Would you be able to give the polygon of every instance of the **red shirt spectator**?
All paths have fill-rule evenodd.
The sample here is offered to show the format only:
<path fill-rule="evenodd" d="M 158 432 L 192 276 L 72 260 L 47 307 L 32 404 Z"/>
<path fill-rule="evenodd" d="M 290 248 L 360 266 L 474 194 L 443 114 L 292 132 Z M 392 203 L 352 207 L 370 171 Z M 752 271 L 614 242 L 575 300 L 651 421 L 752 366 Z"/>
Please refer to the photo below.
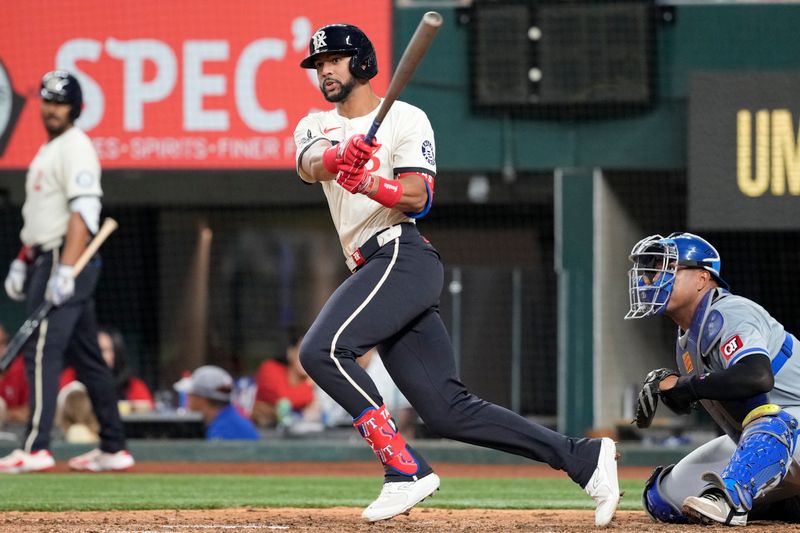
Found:
<path fill-rule="evenodd" d="M 5 421 L 23 423 L 27 421 L 29 410 L 28 406 L 29 388 L 23 357 L 20 355 L 14 360 L 5 373 L 0 374 L 0 427 Z M 0 353 L 4 352 L 7 346 L 8 336 L 4 327 L 0 324 Z"/>
<path fill-rule="evenodd" d="M 290 332 L 285 354 L 285 361 L 269 359 L 263 362 L 259 367 L 255 375 L 256 395 L 252 410 L 251 417 L 256 424 L 262 426 L 271 426 L 281 422 L 283 414 L 279 413 L 278 404 L 281 399 L 286 399 L 290 402 L 293 413 L 301 418 L 310 420 L 318 416 L 318 405 L 316 401 L 314 384 L 301 365 L 299 359 L 299 352 L 302 336 L 294 332 Z"/>
<path fill-rule="evenodd" d="M 29 390 L 23 357 L 19 356 L 14 360 L 9 368 L 0 377 L 0 397 L 5 401 L 7 409 L 12 409 L 28 405 L 28 400 Z"/>
<path fill-rule="evenodd" d="M 275 360 L 267 360 L 261 364 L 256 374 L 255 379 L 257 386 L 256 400 L 274 405 L 282 398 L 290 399 L 293 410 L 300 411 L 314 401 L 314 386 L 312 381 L 305 376 L 293 379 L 289 366 Z"/>

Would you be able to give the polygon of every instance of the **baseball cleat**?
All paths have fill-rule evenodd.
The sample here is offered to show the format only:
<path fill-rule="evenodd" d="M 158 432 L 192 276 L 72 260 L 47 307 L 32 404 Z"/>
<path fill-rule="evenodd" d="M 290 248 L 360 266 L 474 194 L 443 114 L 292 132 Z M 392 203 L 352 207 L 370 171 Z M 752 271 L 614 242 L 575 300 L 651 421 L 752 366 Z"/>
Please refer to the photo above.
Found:
<path fill-rule="evenodd" d="M 115 453 L 110 453 L 104 452 L 99 449 L 94 449 L 86 453 L 70 459 L 68 463 L 70 469 L 77 471 L 94 472 L 115 472 L 127 470 L 134 466 L 135 462 L 130 453 L 126 449 Z"/>
<path fill-rule="evenodd" d="M 621 497 L 618 481 L 617 464 L 618 455 L 614 441 L 608 438 L 602 438 L 598 460 L 597 467 L 584 490 L 596 502 L 595 519 L 595 526 L 602 527 L 608 525 L 613 518 Z"/>
<path fill-rule="evenodd" d="M 438 490 L 440 483 L 440 479 L 434 472 L 415 481 L 405 482 L 385 482 L 379 497 L 362 512 L 362 518 L 369 522 L 373 522 L 390 519 L 400 514 L 408 514 L 413 507 Z"/>
<path fill-rule="evenodd" d="M 46 471 L 51 469 L 55 466 L 55 462 L 51 454 L 48 450 L 39 450 L 29 453 L 20 449 L 16 449 L 6 456 L 0 459 L 0 473 L 6 473 L 11 474 Z"/>
<path fill-rule="evenodd" d="M 722 493 L 715 491 L 711 491 L 699 497 L 693 496 L 687 497 L 684 501 L 682 508 L 683 512 L 692 522 L 704 524 L 713 524 L 718 523 L 731 526 L 746 526 L 747 522 L 747 512 L 743 507 L 733 508 Z"/>

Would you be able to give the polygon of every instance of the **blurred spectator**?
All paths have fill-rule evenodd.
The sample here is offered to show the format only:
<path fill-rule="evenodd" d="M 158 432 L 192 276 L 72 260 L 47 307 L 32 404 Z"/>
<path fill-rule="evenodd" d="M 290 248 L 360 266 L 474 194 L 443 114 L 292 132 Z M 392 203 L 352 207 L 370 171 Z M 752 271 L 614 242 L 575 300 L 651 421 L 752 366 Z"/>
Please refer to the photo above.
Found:
<path fill-rule="evenodd" d="M 358 364 L 366 371 L 377 387 L 389 412 L 392 413 L 400 432 L 413 437 L 416 428 L 417 414 L 410 404 L 397 387 L 391 378 L 375 348 L 373 348 L 357 359 Z M 325 427 L 346 426 L 351 426 L 353 422 L 352 417 L 317 385 L 315 392 L 319 406 L 320 415 Z"/>
<path fill-rule="evenodd" d="M 115 381 L 119 404 L 120 414 L 124 415 L 133 412 L 147 412 L 154 409 L 154 400 L 151 392 L 145 383 L 140 379 L 133 375 L 127 359 L 127 351 L 123 337 L 120 331 L 112 327 L 101 327 L 98 331 L 98 342 L 105 362 L 111 369 Z M 62 372 L 60 380 L 60 389 L 77 379 L 74 368 L 67 366 Z"/>
<path fill-rule="evenodd" d="M 66 442 L 75 444 L 98 443 L 100 426 L 94 414 L 91 402 L 86 387 L 80 381 L 72 381 L 62 388 L 58 393 L 55 421 L 55 425 L 63 432 Z"/>
<path fill-rule="evenodd" d="M 234 381 L 234 388 L 231 401 L 244 416 L 251 418 L 255 402 L 257 387 L 254 378 L 250 376 L 242 376 Z"/>
<path fill-rule="evenodd" d="M 259 426 L 274 426 L 290 415 L 301 419 L 316 418 L 317 406 L 315 402 L 314 384 L 300 364 L 299 353 L 302 335 L 290 333 L 285 353 L 285 360 L 271 359 L 264 361 L 259 367 L 255 376 L 257 389 L 251 417 Z"/>
<path fill-rule="evenodd" d="M 210 440 L 259 440 L 259 434 L 252 422 L 241 414 L 231 402 L 234 382 L 229 373 L 217 366 L 208 365 L 200 367 L 193 372 L 190 377 L 185 377 L 173 385 L 177 392 L 187 394 L 188 410 L 202 413 L 206 426 L 206 438 Z"/>
<path fill-rule="evenodd" d="M 26 423 L 29 411 L 28 404 L 28 397 L 29 391 L 27 378 L 25 373 L 24 358 L 19 355 L 4 373 L 0 374 L 0 428 L 5 422 L 18 423 Z M 0 324 L 0 354 L 5 351 L 8 341 L 8 335 L 4 327 Z"/>

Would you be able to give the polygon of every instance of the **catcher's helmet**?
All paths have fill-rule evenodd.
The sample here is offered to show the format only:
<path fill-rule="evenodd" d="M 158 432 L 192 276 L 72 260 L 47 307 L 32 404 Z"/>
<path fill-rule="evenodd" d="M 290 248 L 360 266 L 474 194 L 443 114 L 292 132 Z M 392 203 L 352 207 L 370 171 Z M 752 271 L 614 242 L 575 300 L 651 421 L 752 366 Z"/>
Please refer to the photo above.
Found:
<path fill-rule="evenodd" d="M 721 287 L 729 290 L 729 285 L 720 277 L 721 261 L 719 253 L 708 241 L 694 234 L 677 232 L 665 237 L 655 235 L 644 238 L 634 246 L 629 257 L 634 264 L 629 273 L 630 311 L 626 314 L 625 319 L 637 318 L 664 313 L 670 297 L 678 267 L 701 268 L 708 271 Z"/>
<path fill-rule="evenodd" d="M 309 55 L 299 64 L 303 68 L 314 69 L 317 56 L 324 53 L 342 53 L 352 56 L 349 65 L 349 70 L 354 77 L 365 79 L 372 79 L 378 72 L 377 61 L 374 47 L 364 32 L 355 26 L 347 24 L 332 24 L 323 27 L 316 31 L 309 42 Z"/>
<path fill-rule="evenodd" d="M 51 101 L 61 103 L 66 103 L 71 105 L 70 117 L 73 122 L 80 116 L 83 102 L 81 89 L 78 81 L 76 77 L 64 70 L 54 70 L 44 75 L 41 82 L 40 94 L 43 100 Z"/>

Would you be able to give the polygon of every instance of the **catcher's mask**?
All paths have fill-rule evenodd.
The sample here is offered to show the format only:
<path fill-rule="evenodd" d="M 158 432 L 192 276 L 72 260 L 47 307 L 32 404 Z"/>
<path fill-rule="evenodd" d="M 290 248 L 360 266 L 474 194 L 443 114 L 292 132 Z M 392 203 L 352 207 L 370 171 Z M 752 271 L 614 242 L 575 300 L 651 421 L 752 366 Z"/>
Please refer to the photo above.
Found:
<path fill-rule="evenodd" d="M 664 313 L 674 285 L 675 276 L 679 266 L 706 269 L 722 288 L 729 289 L 728 284 L 720 277 L 721 261 L 718 251 L 707 241 L 693 233 L 671 233 L 667 238 L 657 235 L 652 235 L 641 240 L 632 249 L 629 258 L 633 263 L 633 267 L 628 271 L 629 284 L 630 308 L 624 319 L 634 319 Z"/>

